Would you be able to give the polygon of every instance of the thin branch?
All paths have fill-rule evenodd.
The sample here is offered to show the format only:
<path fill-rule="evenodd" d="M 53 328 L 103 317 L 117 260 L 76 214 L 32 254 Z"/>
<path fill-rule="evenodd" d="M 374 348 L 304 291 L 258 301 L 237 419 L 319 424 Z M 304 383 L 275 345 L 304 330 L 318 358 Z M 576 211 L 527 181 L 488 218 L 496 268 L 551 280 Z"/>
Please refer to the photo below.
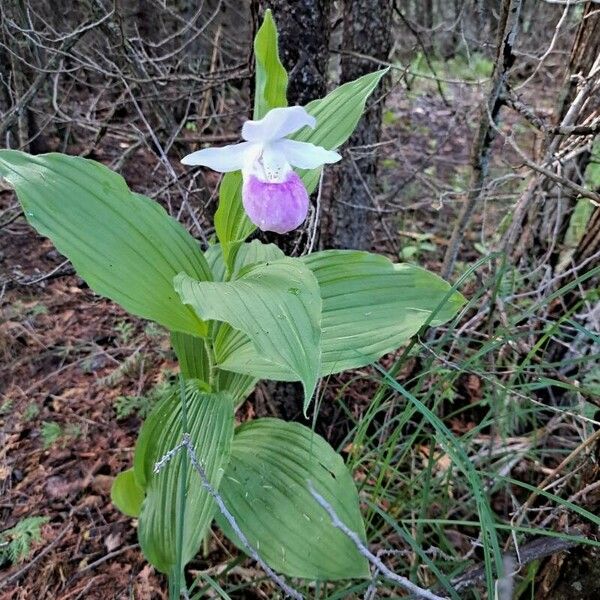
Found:
<path fill-rule="evenodd" d="M 84 567 L 79 571 L 75 573 L 71 579 L 72 582 L 77 578 L 86 573 L 94 569 L 105 562 L 114 558 L 130 550 L 134 549 L 139 548 L 139 544 L 135 543 L 136 544 L 130 544 L 112 552 L 106 554 L 95 561 L 89 564 Z"/>
<path fill-rule="evenodd" d="M 392 571 L 375 555 L 366 547 L 359 537 L 358 534 L 346 526 L 340 519 L 333 508 L 315 489 L 311 481 L 308 481 L 308 488 L 312 496 L 315 500 L 328 514 L 334 527 L 340 529 L 355 545 L 358 550 L 371 564 L 387 578 L 419 598 L 423 598 L 427 600 L 445 600 L 446 597 L 437 595 L 425 589 L 418 586 L 405 577 L 396 574 Z"/>
<path fill-rule="evenodd" d="M 0 589 L 13 582 L 18 580 L 23 575 L 40 560 L 49 553 L 52 549 L 56 547 L 72 526 L 69 522 L 59 533 L 56 538 L 37 555 L 22 568 L 13 574 L 0 581 Z"/>
<path fill-rule="evenodd" d="M 544 176 L 560 185 L 569 189 L 575 192 L 580 196 L 589 199 L 595 206 L 600 207 L 600 195 L 587 188 L 576 183 L 567 178 L 561 176 L 552 170 L 537 164 L 528 157 L 514 141 L 510 136 L 506 136 L 494 123 L 492 127 L 496 133 L 501 134 L 519 156 L 525 165 Z"/>
<path fill-rule="evenodd" d="M 560 125 L 556 126 L 548 124 L 545 119 L 536 114 L 533 109 L 521 100 L 512 91 L 507 90 L 504 99 L 505 103 L 520 114 L 531 124 L 539 130 L 548 134 L 567 136 L 582 136 L 595 135 L 600 133 L 600 118 L 596 118 L 589 124 L 572 125 L 568 126 L 564 125 Z"/>
<path fill-rule="evenodd" d="M 534 561 L 542 559 L 560 552 L 564 552 L 578 545 L 577 541 L 571 539 L 565 540 L 558 538 L 538 538 L 519 548 L 519 559 L 517 566 L 524 566 Z M 462 590 L 473 586 L 485 579 L 485 571 L 483 567 L 476 566 L 452 581 L 457 590 Z"/>
<path fill-rule="evenodd" d="M 324 171 L 321 170 L 319 181 L 318 188 L 315 205 L 315 214 L 313 227 L 308 244 L 306 251 L 302 254 L 311 254 L 313 250 L 319 228 L 319 221 L 321 209 L 322 188 L 323 186 Z"/>
<path fill-rule="evenodd" d="M 27 90 L 13 107 L 3 116 L 2 123 L 0 123 L 0 139 L 19 116 L 39 90 L 45 81 L 49 73 L 53 72 L 60 62 L 61 54 L 66 53 L 72 48 L 83 34 L 85 30 L 81 30 L 80 34 L 76 36 L 72 36 L 65 39 L 60 48 L 52 57 L 44 70 L 40 71 Z"/>
<path fill-rule="evenodd" d="M 514 61 L 513 49 L 518 29 L 522 0 L 504 0 L 502 6 L 502 25 L 499 29 L 499 34 L 496 53 L 496 61 L 492 84 L 488 97 L 482 107 L 480 123 L 471 155 L 471 175 L 468 195 L 455 225 L 445 255 L 441 273 L 443 278 L 447 279 L 452 272 L 463 238 L 475 209 L 484 194 L 484 184 L 489 171 L 490 154 L 491 144 L 495 136 L 495 126 L 499 116 L 500 110 L 504 103 L 504 93 L 507 85 L 508 73 Z"/>
<path fill-rule="evenodd" d="M 420 34 L 413 26 L 400 9 L 396 0 L 393 5 L 393 9 L 416 39 L 417 43 L 422 48 L 423 55 L 429 69 L 435 78 L 438 92 L 445 106 L 449 107 L 450 103 L 446 97 L 443 91 L 442 83 L 439 78 L 429 55 L 428 49 L 422 40 Z"/>
<path fill-rule="evenodd" d="M 238 525 L 234 517 L 225 505 L 223 500 L 217 491 L 212 485 L 198 459 L 192 442 L 188 433 L 184 433 L 182 440 L 179 444 L 169 451 L 160 459 L 155 464 L 154 469 L 154 473 L 158 473 L 161 469 L 165 467 L 180 450 L 185 447 L 190 461 L 200 478 L 202 487 L 206 490 L 216 503 L 221 513 L 228 522 L 247 552 L 262 568 L 265 572 L 280 588 L 286 595 L 297 600 L 303 600 L 303 596 L 296 590 L 290 586 L 266 564 L 256 551 Z"/>

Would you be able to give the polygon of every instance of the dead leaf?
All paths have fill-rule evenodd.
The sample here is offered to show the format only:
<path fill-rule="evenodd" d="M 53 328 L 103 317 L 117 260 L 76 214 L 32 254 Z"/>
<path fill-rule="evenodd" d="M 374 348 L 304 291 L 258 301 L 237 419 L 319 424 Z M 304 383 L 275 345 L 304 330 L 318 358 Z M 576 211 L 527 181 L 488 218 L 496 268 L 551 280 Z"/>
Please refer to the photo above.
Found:
<path fill-rule="evenodd" d="M 121 535 L 119 532 L 113 532 L 106 537 L 104 541 L 104 545 L 109 553 L 113 551 L 119 547 L 122 544 Z"/>

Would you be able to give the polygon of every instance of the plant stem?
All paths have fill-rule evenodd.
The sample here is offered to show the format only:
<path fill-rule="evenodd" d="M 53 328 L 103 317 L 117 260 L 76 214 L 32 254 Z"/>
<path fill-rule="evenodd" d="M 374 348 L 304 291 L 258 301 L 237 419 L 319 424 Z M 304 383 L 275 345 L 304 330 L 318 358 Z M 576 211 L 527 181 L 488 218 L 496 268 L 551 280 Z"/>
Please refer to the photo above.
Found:
<path fill-rule="evenodd" d="M 212 336 L 210 340 L 204 339 L 204 345 L 207 358 L 208 366 L 208 383 L 212 391 L 214 380 L 214 360 L 212 344 Z"/>
<path fill-rule="evenodd" d="M 183 564 L 184 527 L 185 521 L 185 511 L 187 487 L 187 455 L 184 451 L 180 456 L 181 465 L 179 483 L 179 516 L 177 538 L 177 547 L 175 572 L 169 577 L 174 581 L 170 587 L 170 594 L 171 600 L 179 600 L 181 594 L 182 582 L 184 583 Z M 181 408 L 181 415 L 182 433 L 184 436 L 187 432 L 187 411 L 184 381 L 183 377 L 179 376 Z"/>

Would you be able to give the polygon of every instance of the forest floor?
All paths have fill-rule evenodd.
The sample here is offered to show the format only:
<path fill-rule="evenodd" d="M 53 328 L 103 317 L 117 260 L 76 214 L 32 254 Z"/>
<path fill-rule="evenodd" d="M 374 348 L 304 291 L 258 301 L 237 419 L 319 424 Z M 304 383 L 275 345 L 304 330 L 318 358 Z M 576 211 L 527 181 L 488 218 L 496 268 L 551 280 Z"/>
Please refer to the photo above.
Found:
<path fill-rule="evenodd" d="M 158 394 L 173 383 L 177 368 L 166 331 L 130 316 L 114 304 L 95 295 L 71 270 L 47 239 L 39 237 L 21 215 L 1 230 L 0 257 L 2 262 L 0 308 L 0 521 L 4 530 L 29 517 L 45 517 L 36 539 L 34 535 L 24 559 L 13 565 L 7 560 L 0 568 L 0 599 L 136 599 L 165 598 L 165 579 L 146 563 L 137 545 L 135 521 L 121 514 L 111 503 L 110 488 L 115 474 L 130 466 L 136 436 L 144 416 Z M 385 196 L 398 199 L 398 216 L 389 217 L 399 237 L 389 241 L 382 230 L 377 246 L 384 252 L 412 260 L 438 272 L 455 205 L 451 183 L 458 185 L 468 171 L 468 150 L 479 89 L 473 86 L 456 92 L 450 109 L 432 89 L 409 98 L 401 91 L 393 91 L 386 104 L 386 130 L 381 163 Z M 481 256 L 476 247 L 493 234 L 504 207 L 500 204 L 477 213 L 472 234 L 459 259 L 466 264 Z M 190 572 L 220 573 L 236 553 L 214 532 L 207 551 L 193 563 Z M 157 158 L 143 148 L 130 157 L 122 172 L 133 189 L 150 188 L 146 173 L 155 173 Z M 369 403 L 373 387 L 357 384 L 347 395 L 349 409 L 358 420 Z M 237 417 L 243 419 L 270 412 L 263 387 L 245 403 Z M 317 428 L 336 445 L 344 438 L 344 413 L 339 411 Z M 253 580 L 261 576 L 248 560 L 235 565 L 228 573 L 229 582 Z M 458 401 L 468 405 L 478 394 L 482 383 L 475 378 L 466 382 Z M 0 215 L 11 216 L 15 201 L 11 191 L 0 191 Z M 332 378 L 327 382 L 325 397 L 336 398 L 348 377 Z M 118 151 L 107 138 L 95 156 L 108 164 Z M 239 598 L 267 598 L 268 584 L 239 592 Z M 453 423 L 457 431 L 468 429 L 474 416 L 466 411 Z M 439 206 L 440 190 L 449 203 Z"/>

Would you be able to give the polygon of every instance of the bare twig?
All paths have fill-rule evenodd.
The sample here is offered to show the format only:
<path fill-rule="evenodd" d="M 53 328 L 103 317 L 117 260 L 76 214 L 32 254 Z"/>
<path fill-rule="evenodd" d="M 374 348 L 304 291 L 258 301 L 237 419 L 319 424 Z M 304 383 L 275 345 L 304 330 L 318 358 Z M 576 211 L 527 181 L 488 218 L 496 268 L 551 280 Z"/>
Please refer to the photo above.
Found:
<path fill-rule="evenodd" d="M 562 460 L 560 464 L 551 471 L 530 495 L 518 512 L 513 518 L 513 522 L 518 526 L 521 524 L 527 513 L 527 511 L 532 505 L 537 496 L 552 482 L 556 475 L 562 472 L 565 467 L 585 449 L 596 443 L 600 438 L 600 428 L 580 444 L 566 457 Z"/>
<path fill-rule="evenodd" d="M 514 141 L 510 136 L 506 136 L 495 124 L 492 128 L 499 134 L 503 136 L 505 140 L 515 151 L 523 161 L 523 163 L 533 170 L 558 184 L 571 190 L 581 197 L 587 198 L 596 206 L 600 206 L 600 195 L 589 189 L 576 183 L 569 179 L 560 175 L 556 172 L 532 161 Z"/>
<path fill-rule="evenodd" d="M 160 459 L 156 463 L 154 467 L 154 473 L 157 473 L 166 466 L 179 451 L 185 446 L 190 462 L 200 478 L 202 487 L 206 490 L 216 503 L 221 513 L 225 518 L 250 556 L 258 563 L 265 572 L 282 590 L 286 595 L 297 600 L 303 600 L 303 596 L 296 590 L 290 586 L 265 563 L 258 553 L 250 543 L 245 535 L 238 525 L 234 517 L 225 505 L 223 500 L 217 491 L 209 481 L 205 471 L 198 459 L 192 442 L 188 433 L 184 433 L 182 440 L 179 444 L 169 451 Z"/>
<path fill-rule="evenodd" d="M 84 567 L 79 571 L 75 573 L 72 579 L 73 580 L 86 573 L 94 569 L 105 562 L 128 551 L 139 547 L 139 544 L 135 543 L 118 549 L 112 552 L 110 552 Z"/>
<path fill-rule="evenodd" d="M 25 573 L 45 556 L 53 549 L 56 547 L 72 526 L 70 522 L 61 530 L 51 543 L 47 546 L 37 555 L 22 568 L 13 574 L 0 581 L 0 589 L 20 579 Z"/>
<path fill-rule="evenodd" d="M 513 48 L 518 29 L 522 0 L 503 0 L 501 12 L 502 18 L 498 39 L 494 74 L 489 94 L 482 108 L 479 126 L 474 145 L 471 154 L 471 175 L 469 189 L 466 199 L 455 225 L 445 254 L 441 273 L 443 278 L 448 278 L 452 272 L 464 234 L 471 220 L 472 215 L 484 192 L 484 185 L 489 170 L 490 152 L 491 144 L 495 136 L 495 126 L 502 106 L 509 72 L 514 60 Z"/>
<path fill-rule="evenodd" d="M 590 124 L 572 125 L 550 125 L 546 120 L 535 113 L 532 107 L 529 106 L 518 97 L 511 90 L 507 90 L 505 97 L 505 103 L 524 117 L 530 123 L 539 130 L 549 134 L 565 136 L 592 136 L 600 133 L 600 118 L 593 119 Z"/>
<path fill-rule="evenodd" d="M 60 48 L 52 57 L 44 70 L 40 70 L 32 83 L 16 104 L 4 115 L 0 124 L 0 139 L 4 136 L 5 132 L 10 128 L 37 93 L 51 72 L 57 67 L 60 61 L 62 54 L 69 52 L 77 42 L 84 31 L 83 29 L 78 36 L 73 35 L 63 41 Z"/>
<path fill-rule="evenodd" d="M 566 551 L 578 545 L 578 541 L 556 538 L 538 538 L 520 547 L 518 566 L 524 566 L 534 561 L 539 560 L 557 553 Z M 480 566 L 476 566 L 452 581 L 457 590 L 462 590 L 473 586 L 485 579 L 485 569 Z"/>
<path fill-rule="evenodd" d="M 444 600 L 446 597 L 438 595 L 418 586 L 405 577 L 396 574 L 392 571 L 375 555 L 369 550 L 361 540 L 357 533 L 348 528 L 340 519 L 333 508 L 315 489 L 311 481 L 307 481 L 308 488 L 312 496 L 315 500 L 328 514 L 334 527 L 339 529 L 353 542 L 360 553 L 379 571 L 388 579 L 395 582 L 399 586 L 413 594 L 417 597 L 429 600 Z"/>

